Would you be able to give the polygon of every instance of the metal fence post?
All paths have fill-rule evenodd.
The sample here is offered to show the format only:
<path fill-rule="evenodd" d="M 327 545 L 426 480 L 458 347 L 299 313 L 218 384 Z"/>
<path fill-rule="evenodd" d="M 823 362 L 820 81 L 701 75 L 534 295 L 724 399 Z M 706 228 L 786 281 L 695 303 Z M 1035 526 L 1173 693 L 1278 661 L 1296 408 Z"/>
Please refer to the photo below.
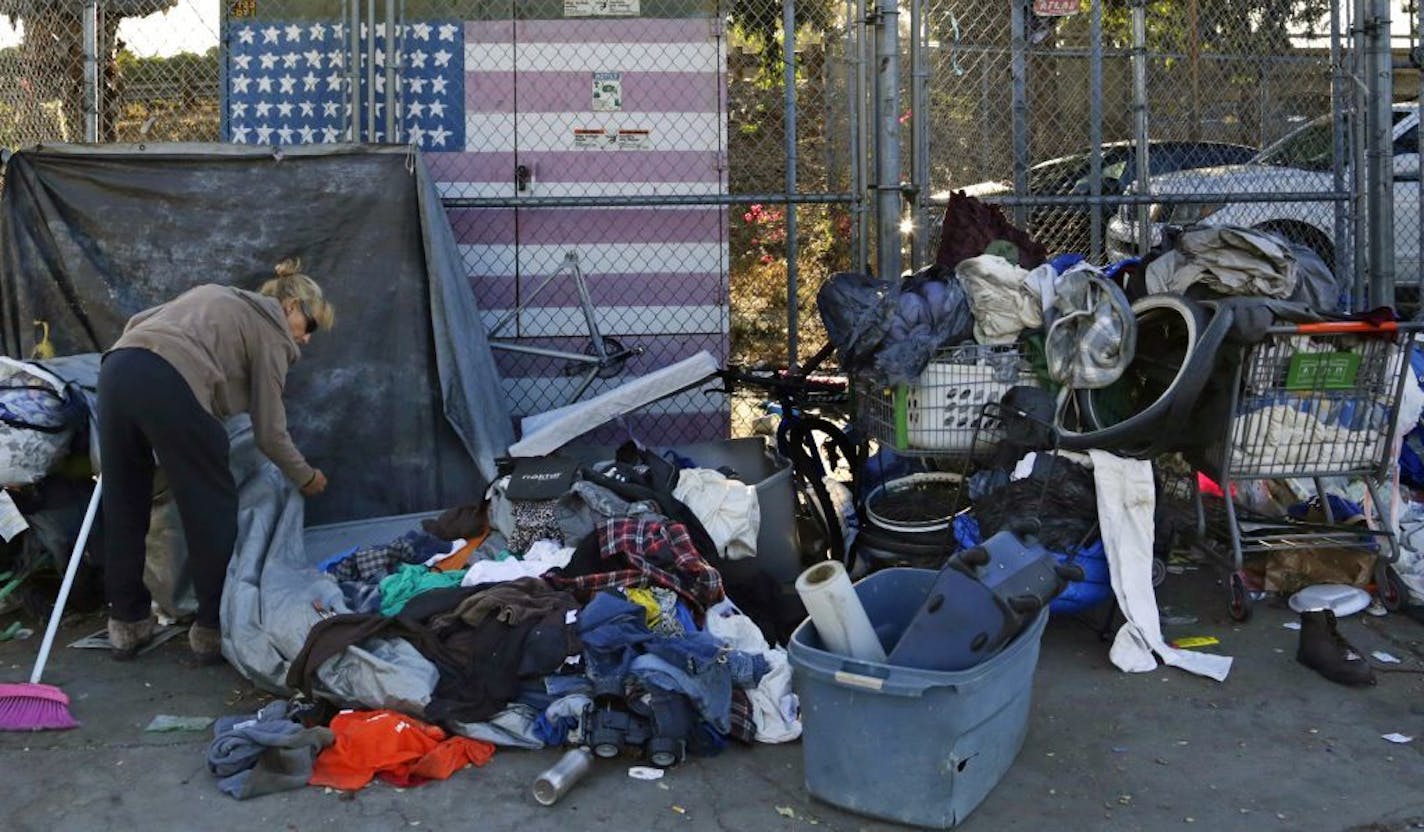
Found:
<path fill-rule="evenodd" d="M 396 51 L 397 29 L 394 0 L 385 0 L 384 10 L 386 31 L 385 40 L 385 59 L 384 76 L 385 80 L 384 105 L 386 110 L 385 125 L 386 141 L 390 143 L 401 143 L 401 127 L 396 107 L 396 87 L 399 82 L 396 73 Z"/>
<path fill-rule="evenodd" d="M 98 37 L 98 15 L 97 0 L 85 0 L 82 21 L 83 76 L 84 142 L 93 143 L 98 142 L 100 105 L 99 98 Z"/>
<path fill-rule="evenodd" d="M 1343 51 L 1341 42 L 1340 9 L 1340 0 L 1333 0 L 1331 7 L 1330 57 L 1332 70 L 1331 85 L 1332 145 L 1332 186 L 1338 195 L 1346 193 L 1345 166 L 1348 150 L 1348 137 L 1346 133 L 1346 121 L 1342 116 L 1345 111 Z M 1347 244 L 1348 228 L 1346 203 L 1337 199 L 1333 204 L 1333 244 L 1335 269 L 1338 274 L 1345 266 L 1349 249 Z"/>
<path fill-rule="evenodd" d="M 1012 106 L 1013 181 L 1015 195 L 1021 197 L 1028 194 L 1027 172 L 1029 149 L 1026 79 L 1026 53 L 1027 49 L 1025 4 L 1028 0 L 1011 0 L 1011 60 Z M 1013 211 L 1015 224 L 1021 227 L 1025 226 L 1026 212 L 1024 205 L 1015 204 Z"/>
<path fill-rule="evenodd" d="M 1102 0 L 1091 0 L 1090 21 L 1089 114 L 1090 172 L 1090 194 L 1095 200 L 1102 196 L 1102 121 L 1103 117 L 1102 96 L 1103 75 Z M 1101 207 L 1095 204 L 1090 207 L 1090 258 L 1096 262 L 1103 257 L 1103 227 Z"/>
<path fill-rule="evenodd" d="M 1137 191 L 1141 194 L 1151 194 L 1148 118 L 1146 32 L 1146 0 L 1133 0 L 1132 11 L 1132 51 L 1134 138 L 1137 173 Z M 1145 255 L 1151 247 L 1151 229 L 1149 223 L 1149 205 L 1144 202 L 1138 204 L 1136 210 L 1139 254 Z"/>
<path fill-rule="evenodd" d="M 1390 0 L 1371 0 L 1369 6 L 1370 16 L 1366 26 L 1368 45 L 1368 74 L 1369 104 L 1367 114 L 1367 196 L 1370 237 L 1369 299 L 1372 307 L 1393 305 L 1395 281 L 1393 210 L 1392 128 L 1392 58 L 1390 46 Z"/>
<path fill-rule="evenodd" d="M 928 132 L 928 70 L 926 64 L 926 0 L 916 0 L 910 4 L 911 22 L 911 187 L 912 195 L 911 270 L 918 270 L 926 265 L 926 247 L 928 230 L 925 200 L 929 189 Z"/>
<path fill-rule="evenodd" d="M 361 55 L 360 32 L 360 0 L 350 0 L 350 17 L 348 23 L 349 30 L 348 34 L 349 48 L 347 72 L 349 90 L 351 134 L 348 141 L 362 142 L 360 117 L 361 109 L 360 59 Z"/>
<path fill-rule="evenodd" d="M 791 197 L 797 193 L 797 88 L 795 0 L 782 0 L 783 51 L 783 67 L 784 139 L 786 158 L 785 186 L 787 197 L 785 205 L 786 241 L 787 252 L 786 263 L 787 330 L 788 367 L 794 372 L 798 366 L 799 298 L 799 276 L 797 224 L 797 204 Z"/>
<path fill-rule="evenodd" d="M 1369 223 L 1366 183 L 1366 163 L 1367 130 L 1365 114 L 1368 107 L 1365 54 L 1366 48 L 1365 21 L 1367 17 L 1370 0 L 1354 0 L 1351 21 L 1352 47 L 1350 64 L 1352 79 L 1351 135 L 1350 168 L 1352 181 L 1353 243 L 1354 258 L 1352 280 L 1352 309 L 1361 310 L 1368 301 L 1368 276 L 1370 268 Z"/>
<path fill-rule="evenodd" d="M 869 231 L 868 227 L 866 135 L 869 129 L 866 120 L 867 74 L 867 54 L 866 31 L 868 22 L 865 0 L 846 0 L 847 36 L 854 41 L 848 46 L 847 53 L 853 63 L 848 74 L 849 107 L 851 174 L 850 190 L 856 201 L 851 205 L 854 267 L 857 271 L 869 269 Z"/>
<path fill-rule="evenodd" d="M 879 0 L 875 16 L 878 29 L 876 62 L 877 96 L 877 127 L 875 147 L 877 178 L 877 276 L 889 280 L 896 280 L 901 274 L 901 243 L 900 218 L 902 197 L 901 190 L 900 114 L 899 43 L 898 10 L 895 0 Z"/>

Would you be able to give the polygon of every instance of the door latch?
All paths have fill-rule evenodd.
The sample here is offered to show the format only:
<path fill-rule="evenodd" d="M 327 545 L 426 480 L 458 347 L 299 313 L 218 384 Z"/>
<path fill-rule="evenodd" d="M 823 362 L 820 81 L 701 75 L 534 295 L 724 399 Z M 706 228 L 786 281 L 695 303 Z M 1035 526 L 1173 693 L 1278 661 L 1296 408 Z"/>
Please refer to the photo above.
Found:
<path fill-rule="evenodd" d="M 525 192 L 529 190 L 531 176 L 531 172 L 529 166 L 521 164 L 516 166 L 515 171 L 515 184 L 517 192 Z"/>

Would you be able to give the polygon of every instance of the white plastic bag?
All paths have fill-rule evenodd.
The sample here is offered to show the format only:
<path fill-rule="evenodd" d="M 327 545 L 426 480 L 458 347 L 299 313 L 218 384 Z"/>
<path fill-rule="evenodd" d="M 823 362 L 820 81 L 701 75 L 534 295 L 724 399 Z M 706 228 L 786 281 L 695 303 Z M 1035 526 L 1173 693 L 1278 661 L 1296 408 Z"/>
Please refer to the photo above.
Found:
<path fill-rule="evenodd" d="M 74 430 L 73 410 L 68 402 L 63 382 L 41 368 L 17 360 L 0 356 L 0 485 L 17 486 L 33 484 L 47 475 L 70 448 Z"/>

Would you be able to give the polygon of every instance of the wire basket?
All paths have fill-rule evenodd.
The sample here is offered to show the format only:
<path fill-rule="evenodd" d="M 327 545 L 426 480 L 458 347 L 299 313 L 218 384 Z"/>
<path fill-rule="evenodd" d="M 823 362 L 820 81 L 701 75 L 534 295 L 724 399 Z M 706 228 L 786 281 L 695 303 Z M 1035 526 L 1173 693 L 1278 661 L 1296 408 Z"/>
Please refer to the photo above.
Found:
<path fill-rule="evenodd" d="M 966 345 L 946 349 L 933 358 L 916 383 L 886 387 L 858 377 L 854 385 L 859 423 L 871 438 L 899 453 L 917 455 L 978 456 L 991 453 L 1003 436 L 1002 422 L 984 412 L 985 404 L 996 403 L 1014 386 L 1039 386 L 1018 349 L 1012 346 Z"/>

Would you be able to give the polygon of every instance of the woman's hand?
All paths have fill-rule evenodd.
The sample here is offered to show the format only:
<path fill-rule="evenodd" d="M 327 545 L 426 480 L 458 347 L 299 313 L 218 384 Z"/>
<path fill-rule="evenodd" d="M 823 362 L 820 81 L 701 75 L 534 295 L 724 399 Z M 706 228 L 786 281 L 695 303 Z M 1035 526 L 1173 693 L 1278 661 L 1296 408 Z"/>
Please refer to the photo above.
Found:
<path fill-rule="evenodd" d="M 316 496 L 324 492 L 328 484 L 328 480 L 321 470 L 315 468 L 315 473 L 311 480 L 300 488 L 301 493 L 305 496 L 310 497 Z"/>

